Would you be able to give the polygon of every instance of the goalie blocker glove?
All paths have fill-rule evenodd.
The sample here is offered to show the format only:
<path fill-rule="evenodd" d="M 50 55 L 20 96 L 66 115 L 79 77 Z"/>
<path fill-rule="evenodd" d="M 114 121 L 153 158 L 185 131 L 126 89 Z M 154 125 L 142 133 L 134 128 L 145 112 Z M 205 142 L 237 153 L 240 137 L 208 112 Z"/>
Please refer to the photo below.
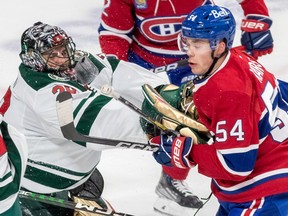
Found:
<path fill-rule="evenodd" d="M 149 140 L 150 144 L 157 145 L 158 143 L 159 147 L 159 150 L 153 153 L 153 155 L 156 161 L 160 164 L 167 166 L 175 166 L 181 168 L 190 168 L 195 166 L 196 164 L 188 158 L 193 145 L 193 139 L 190 137 L 177 136 L 173 135 L 162 134 Z"/>
<path fill-rule="evenodd" d="M 161 85 L 156 87 L 155 90 L 172 106 L 178 110 L 181 110 L 181 89 L 177 86 L 170 84 L 166 85 Z M 140 124 L 143 130 L 148 137 L 149 138 L 160 135 L 160 130 L 143 118 L 140 118 Z M 141 108 L 143 112 L 153 118 L 153 116 L 158 115 L 156 111 L 147 100 L 145 97 L 144 100 L 142 104 L 142 108 Z"/>
<path fill-rule="evenodd" d="M 255 14 L 248 14 L 245 20 L 242 20 L 241 28 L 242 32 L 241 39 L 241 44 L 245 47 L 247 52 L 255 58 L 257 59 L 259 57 L 263 55 L 270 54 L 273 50 L 273 39 L 270 30 L 269 30 L 272 24 L 272 20 L 269 17 Z"/>

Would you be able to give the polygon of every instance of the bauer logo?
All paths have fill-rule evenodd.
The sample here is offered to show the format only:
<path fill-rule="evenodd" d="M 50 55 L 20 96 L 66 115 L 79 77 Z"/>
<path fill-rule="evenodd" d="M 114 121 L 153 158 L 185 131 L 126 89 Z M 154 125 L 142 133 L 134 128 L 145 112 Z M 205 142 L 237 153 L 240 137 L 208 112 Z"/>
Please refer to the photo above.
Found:
<path fill-rule="evenodd" d="M 181 30 L 181 26 L 183 21 L 185 18 L 185 16 L 181 16 L 179 17 L 154 17 L 150 19 L 146 19 L 141 22 L 140 28 L 143 33 L 143 35 L 150 40 L 156 42 L 160 42 L 162 43 L 176 40 L 178 35 Z"/>
<path fill-rule="evenodd" d="M 222 10 L 218 11 L 216 10 L 212 10 L 211 12 L 214 17 L 215 18 L 224 17 L 228 15 L 229 13 L 223 8 L 219 8 Z"/>

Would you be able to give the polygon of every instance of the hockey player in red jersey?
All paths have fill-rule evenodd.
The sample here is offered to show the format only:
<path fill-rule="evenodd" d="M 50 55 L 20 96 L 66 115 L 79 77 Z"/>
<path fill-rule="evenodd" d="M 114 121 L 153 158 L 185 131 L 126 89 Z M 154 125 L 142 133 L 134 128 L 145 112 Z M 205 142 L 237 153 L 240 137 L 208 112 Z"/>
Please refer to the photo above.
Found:
<path fill-rule="evenodd" d="M 189 12 L 200 5 L 211 0 L 195 0 L 187 2 L 186 0 L 173 0 L 169 1 L 153 0 L 105 0 L 104 9 L 101 18 L 101 23 L 98 31 L 100 35 L 99 39 L 102 52 L 108 55 L 114 56 L 120 59 L 130 61 L 149 69 L 154 67 L 166 65 L 187 57 L 184 53 L 178 50 L 177 41 L 177 36 L 181 28 L 181 23 Z M 269 29 L 273 22 L 269 17 L 269 13 L 264 0 L 237 0 L 240 4 L 244 12 L 245 18 L 242 22 L 241 44 L 255 57 L 271 53 L 273 48 L 273 40 Z M 171 71 L 167 74 L 171 83 L 176 84 L 181 84 L 194 77 L 193 76 L 187 66 L 176 70 Z"/>
<path fill-rule="evenodd" d="M 199 0 L 195 0 L 187 2 L 186 0 L 172 0 L 168 1 L 154 0 L 105 0 L 104 9 L 101 18 L 101 24 L 99 28 L 99 39 L 102 52 L 109 56 L 114 56 L 122 60 L 130 61 L 149 69 L 169 64 L 188 57 L 186 53 L 179 51 L 177 44 L 177 36 L 181 29 L 181 25 L 186 16 L 193 9 L 208 1 Z M 269 16 L 268 10 L 263 0 L 238 0 L 243 10 L 246 17 L 243 21 L 243 31 L 241 41 L 248 51 L 256 57 L 270 53 L 273 48 L 273 40 L 269 28 L 272 22 Z M 163 196 L 162 189 L 163 180 L 167 178 L 171 185 L 171 189 L 177 191 L 182 196 L 183 202 L 179 205 L 183 206 L 193 198 L 196 203 L 188 206 L 190 207 L 199 207 L 200 201 L 193 195 L 182 193 L 182 181 L 188 176 L 189 169 L 184 169 L 170 168 L 163 166 L 164 173 L 156 189 L 157 193 Z M 176 85 L 180 85 L 194 78 L 192 73 L 190 67 L 186 65 L 170 71 L 166 73 L 161 73 L 172 83 Z M 261 29 L 252 27 L 258 24 L 266 27 Z M 156 209 L 163 211 L 162 206 L 154 205 Z M 181 186 L 181 189 L 174 187 L 174 183 Z M 186 187 L 184 191 L 188 191 Z"/>
<path fill-rule="evenodd" d="M 242 51 L 232 48 L 235 32 L 235 20 L 231 12 L 226 8 L 214 5 L 205 5 L 197 8 L 190 13 L 184 21 L 179 38 L 179 48 L 187 53 L 189 65 L 197 77 L 184 88 L 185 95 L 189 97 L 188 115 L 197 116 L 197 120 L 207 127 L 212 137 L 208 143 L 199 138 L 200 133 L 190 130 L 191 136 L 170 137 L 164 133 L 150 141 L 160 143 L 160 150 L 154 154 L 155 159 L 163 165 L 192 167 L 197 163 L 199 173 L 212 178 L 211 187 L 213 193 L 218 200 L 220 205 L 217 216 L 269 215 L 282 216 L 288 215 L 288 162 L 286 158 L 288 154 L 288 107 L 286 90 L 288 86 L 285 82 L 279 81 L 259 63 L 256 59 Z M 197 112 L 192 108 L 193 103 Z"/>

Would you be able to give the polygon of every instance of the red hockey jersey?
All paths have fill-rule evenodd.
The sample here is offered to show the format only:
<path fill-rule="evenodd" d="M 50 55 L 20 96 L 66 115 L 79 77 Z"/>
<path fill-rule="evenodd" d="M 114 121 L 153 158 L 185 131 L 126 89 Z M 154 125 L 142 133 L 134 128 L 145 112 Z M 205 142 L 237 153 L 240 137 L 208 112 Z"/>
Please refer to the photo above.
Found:
<path fill-rule="evenodd" d="M 105 0 L 105 4 L 101 19 L 101 24 L 99 28 L 99 39 L 101 48 L 103 53 L 116 56 L 120 59 L 126 60 L 129 48 L 145 61 L 151 63 L 156 66 L 162 66 L 176 61 L 187 56 L 178 50 L 177 41 L 177 36 L 181 29 L 182 22 L 189 13 L 195 8 L 203 4 L 203 0 L 190 0 L 192 1 L 183 0 Z M 268 11 L 263 0 L 238 0 L 244 11 L 244 15 L 251 14 L 259 14 L 268 16 Z"/>
<path fill-rule="evenodd" d="M 212 178 L 212 190 L 215 196 L 221 201 L 236 202 L 243 202 L 250 201 L 265 196 L 281 193 L 288 192 L 288 148 L 288 104 L 284 101 L 277 85 L 277 81 L 273 75 L 265 70 L 262 66 L 251 57 L 237 50 L 231 50 L 225 60 L 216 72 L 209 77 L 195 84 L 194 94 L 193 98 L 199 115 L 199 120 L 216 136 L 213 145 L 194 145 L 191 157 L 198 165 L 199 172 Z"/>

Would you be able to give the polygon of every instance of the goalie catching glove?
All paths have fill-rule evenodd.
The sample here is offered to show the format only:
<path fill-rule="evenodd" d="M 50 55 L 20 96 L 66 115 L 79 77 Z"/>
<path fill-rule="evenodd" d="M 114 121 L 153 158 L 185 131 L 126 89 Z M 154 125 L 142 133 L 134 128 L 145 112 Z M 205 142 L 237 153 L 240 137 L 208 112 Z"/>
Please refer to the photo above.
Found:
<path fill-rule="evenodd" d="M 160 93 L 160 94 L 153 88 L 150 85 L 146 84 L 142 86 L 142 88 L 145 98 L 142 105 L 142 111 L 155 121 L 159 122 L 163 125 L 170 130 L 179 131 L 181 135 L 193 138 L 195 144 L 202 143 L 207 143 L 198 137 L 199 134 L 206 139 L 209 135 L 208 130 L 204 125 L 198 122 L 194 119 L 190 117 L 196 118 L 195 109 L 191 95 L 187 96 L 187 89 L 190 89 L 186 85 L 185 89 L 172 85 L 166 85 L 161 87 L 157 89 Z M 153 136 L 159 135 L 159 130 L 157 134 L 153 133 L 152 127 L 148 128 L 149 124 L 142 119 L 141 125 L 144 130 L 148 135 Z M 184 109 L 187 115 L 183 114 Z M 197 136 L 194 135 L 197 133 Z"/>

